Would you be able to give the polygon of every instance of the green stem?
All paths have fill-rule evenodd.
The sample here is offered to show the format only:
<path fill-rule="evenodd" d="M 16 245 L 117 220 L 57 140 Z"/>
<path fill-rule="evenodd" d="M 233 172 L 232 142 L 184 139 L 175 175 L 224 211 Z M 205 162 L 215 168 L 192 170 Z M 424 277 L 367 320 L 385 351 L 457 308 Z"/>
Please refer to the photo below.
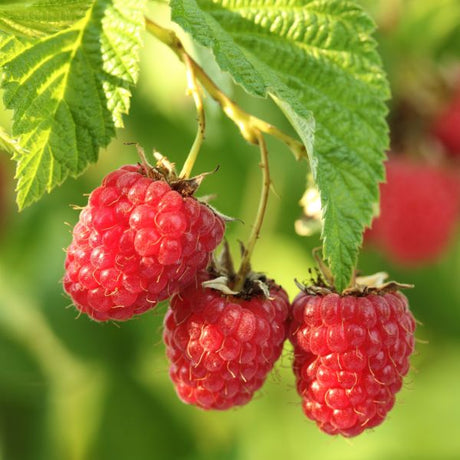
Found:
<path fill-rule="evenodd" d="M 268 134 L 278 139 L 287 145 L 298 159 L 303 158 L 307 158 L 306 148 L 302 143 L 288 135 L 269 123 L 250 114 L 241 109 L 238 105 L 223 93 L 200 66 L 190 56 L 185 50 L 183 45 L 175 32 L 164 28 L 146 17 L 146 30 L 169 47 L 178 56 L 180 60 L 191 66 L 195 77 L 210 95 L 214 99 L 220 104 L 224 112 L 238 127 L 243 137 L 249 142 L 256 145 L 258 144 L 258 133 L 261 132 Z"/>
<path fill-rule="evenodd" d="M 250 262 L 252 254 L 260 233 L 264 218 L 267 206 L 271 181 L 270 177 L 268 157 L 268 152 L 265 141 L 261 132 L 256 133 L 257 136 L 257 144 L 259 145 L 261 156 L 261 161 L 260 166 L 262 169 L 262 185 L 260 198 L 257 213 L 249 240 L 244 250 L 240 266 L 233 289 L 238 292 L 242 290 L 247 276 L 251 267 Z"/>
<path fill-rule="evenodd" d="M 182 178 L 189 178 L 204 139 L 206 125 L 204 108 L 198 85 L 197 85 L 193 66 L 191 62 L 191 58 L 186 54 L 183 59 L 187 69 L 187 81 L 188 89 L 193 97 L 197 111 L 198 123 L 198 130 L 194 142 L 183 166 L 180 176 Z"/>

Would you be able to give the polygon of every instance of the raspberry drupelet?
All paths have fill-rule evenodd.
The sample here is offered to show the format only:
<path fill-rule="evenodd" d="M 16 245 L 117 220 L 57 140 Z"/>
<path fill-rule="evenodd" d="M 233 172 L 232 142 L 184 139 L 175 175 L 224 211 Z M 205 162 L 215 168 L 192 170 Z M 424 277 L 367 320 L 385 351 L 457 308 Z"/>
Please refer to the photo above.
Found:
<path fill-rule="evenodd" d="M 274 284 L 270 287 L 270 297 L 266 298 L 262 293 L 246 299 L 242 297 L 224 294 L 220 291 L 205 287 L 198 283 L 173 296 L 164 323 L 164 332 L 163 336 L 170 365 L 169 373 L 179 397 L 183 402 L 205 409 L 223 410 L 243 405 L 251 400 L 256 390 L 260 388 L 280 355 L 287 335 L 287 321 L 289 309 L 289 300 L 284 290 Z"/>
<path fill-rule="evenodd" d="M 98 321 L 113 320 L 126 320 L 137 314 L 143 313 L 181 289 L 194 280 L 197 272 L 207 266 L 211 253 L 223 238 L 225 225 L 222 219 L 214 213 L 212 209 L 194 198 L 175 189 L 166 181 L 148 177 L 143 166 L 135 165 L 126 165 L 106 176 L 101 185 L 90 194 L 88 205 L 81 211 L 79 219 L 73 230 L 73 239 L 67 250 L 65 265 L 64 289 L 69 294 L 78 310 Z"/>
<path fill-rule="evenodd" d="M 394 405 L 395 395 L 401 388 L 403 378 L 409 370 L 409 358 L 414 349 L 414 339 L 415 321 L 409 309 L 406 297 L 398 292 L 357 296 L 351 295 L 343 296 L 333 293 L 325 295 L 312 295 L 302 292 L 296 298 L 293 303 L 290 339 L 294 347 L 294 371 L 297 383 L 297 389 L 302 399 L 302 407 L 307 417 L 315 421 L 321 430 L 329 434 L 339 434 L 348 437 L 356 436 L 366 429 L 379 425 Z"/>

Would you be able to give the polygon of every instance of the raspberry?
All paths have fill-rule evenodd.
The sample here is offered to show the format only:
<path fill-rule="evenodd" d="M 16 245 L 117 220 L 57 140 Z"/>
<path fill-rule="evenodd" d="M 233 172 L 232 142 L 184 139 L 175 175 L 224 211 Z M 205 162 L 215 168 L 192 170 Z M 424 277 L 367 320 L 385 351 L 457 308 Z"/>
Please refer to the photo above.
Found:
<path fill-rule="evenodd" d="M 224 410 L 234 406 L 243 405 L 250 401 L 255 391 L 261 387 L 267 375 L 280 355 L 287 332 L 287 320 L 289 308 L 289 301 L 287 295 L 283 289 L 275 285 L 271 287 L 269 300 L 261 294 L 248 299 L 225 294 L 210 288 L 204 288 L 199 285 L 191 285 L 180 293 L 173 296 L 164 321 L 164 332 L 163 336 L 170 365 L 169 373 L 180 399 L 187 404 L 192 404 L 206 410 L 213 409 Z"/>
<path fill-rule="evenodd" d="M 439 140 L 448 154 L 459 157 L 460 159 L 460 90 L 458 93 L 448 105 L 439 113 L 432 126 L 433 135 Z"/>
<path fill-rule="evenodd" d="M 157 302 L 165 299 L 191 282 L 199 271 L 207 266 L 211 253 L 221 240 L 224 233 L 224 222 L 206 205 L 189 196 L 183 196 L 165 181 L 152 179 L 144 175 L 142 166 L 126 165 L 106 176 L 101 185 L 92 192 L 87 206 L 81 211 L 79 221 L 73 229 L 73 239 L 67 251 L 65 266 L 64 288 L 80 311 L 99 321 L 113 320 L 126 320 L 155 306 Z"/>
<path fill-rule="evenodd" d="M 406 297 L 397 291 L 393 293 L 343 296 L 333 293 L 322 295 L 298 294 L 293 303 L 290 339 L 294 346 L 294 372 L 296 376 L 297 388 L 303 402 L 303 409 L 307 417 L 315 421 L 321 430 L 329 434 L 340 434 L 347 437 L 357 436 L 365 429 L 374 427 L 382 422 L 394 403 L 396 394 L 402 386 L 402 379 L 409 371 L 409 358 L 414 348 L 415 321 L 409 309 Z"/>
<path fill-rule="evenodd" d="M 458 182 L 452 173 L 430 165 L 415 163 L 406 159 L 392 158 L 387 164 L 387 183 L 381 186 L 381 212 L 379 217 L 373 222 L 371 230 L 366 233 L 365 237 L 367 241 L 374 243 L 382 249 L 391 260 L 404 265 L 415 265 L 432 261 L 439 257 L 447 247 L 454 234 L 458 213 L 460 198 Z"/>

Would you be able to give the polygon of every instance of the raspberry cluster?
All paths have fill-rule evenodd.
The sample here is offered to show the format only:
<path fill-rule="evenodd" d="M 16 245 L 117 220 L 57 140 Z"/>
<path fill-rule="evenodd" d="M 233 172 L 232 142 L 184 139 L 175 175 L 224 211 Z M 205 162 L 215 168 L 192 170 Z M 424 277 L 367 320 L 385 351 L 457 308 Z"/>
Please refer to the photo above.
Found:
<path fill-rule="evenodd" d="M 108 175 L 89 197 L 88 205 L 81 211 L 65 261 L 64 287 L 79 310 L 97 321 L 125 320 L 152 308 L 160 301 L 169 298 L 170 305 L 165 316 L 163 338 L 170 365 L 169 374 L 181 401 L 206 410 L 223 410 L 248 403 L 263 383 L 281 354 L 284 342 L 289 337 L 294 347 L 293 367 L 305 414 L 326 433 L 354 436 L 381 423 L 392 406 L 409 368 L 409 359 L 414 347 L 415 320 L 409 311 L 406 298 L 397 291 L 372 287 L 373 291 L 352 291 L 341 297 L 319 280 L 314 289 L 307 288 L 298 295 L 291 306 L 286 292 L 272 281 L 256 273 L 235 274 L 226 243 L 219 258 L 206 270 L 212 253 L 223 237 L 225 226 L 223 220 L 211 208 L 192 197 L 194 189 L 191 182 L 166 179 L 162 171 L 138 165 L 126 165 Z M 426 187 L 432 177 L 428 174 L 423 182 Z M 398 188 L 398 200 L 403 199 Z"/>
<path fill-rule="evenodd" d="M 80 311 L 99 321 L 113 320 L 126 320 L 155 306 L 157 302 L 166 299 L 193 281 L 197 272 L 207 266 L 211 253 L 220 242 L 224 233 L 224 221 L 206 205 L 189 196 L 183 195 L 164 180 L 155 180 L 146 176 L 143 166 L 126 165 L 106 176 L 101 185 L 90 194 L 88 205 L 81 211 L 79 220 L 73 230 L 73 239 L 67 251 L 65 266 L 64 288 Z"/>
<path fill-rule="evenodd" d="M 315 421 L 321 430 L 329 434 L 340 434 L 347 437 L 356 436 L 366 429 L 379 425 L 393 406 L 396 393 L 401 389 L 402 379 L 409 371 L 409 358 L 414 348 L 415 321 L 408 308 L 407 298 L 399 292 L 358 296 L 341 296 L 337 294 L 313 295 L 301 292 L 293 302 L 292 319 L 290 331 L 290 339 L 294 347 L 294 363 L 293 367 L 297 382 L 297 389 L 302 399 L 303 409 L 307 417 Z"/>
<path fill-rule="evenodd" d="M 290 307 L 288 297 L 283 289 L 275 285 L 271 286 L 269 299 L 261 293 L 249 299 L 223 294 L 216 290 L 196 285 L 192 285 L 173 297 L 164 322 L 164 339 L 167 355 L 170 362 L 170 375 L 179 397 L 183 402 L 195 405 L 203 409 L 214 409 L 223 410 L 235 406 L 243 405 L 250 401 L 255 391 L 261 387 L 267 375 L 280 355 L 287 333 L 287 320 Z"/>

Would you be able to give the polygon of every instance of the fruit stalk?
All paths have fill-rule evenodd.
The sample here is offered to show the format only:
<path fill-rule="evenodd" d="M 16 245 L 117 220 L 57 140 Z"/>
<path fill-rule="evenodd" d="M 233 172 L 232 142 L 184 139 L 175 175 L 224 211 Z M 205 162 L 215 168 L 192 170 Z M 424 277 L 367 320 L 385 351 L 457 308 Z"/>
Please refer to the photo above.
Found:
<path fill-rule="evenodd" d="M 260 198 L 257 213 L 249 240 L 244 249 L 240 267 L 235 281 L 234 290 L 238 292 L 243 288 L 246 277 L 250 270 L 250 261 L 253 251 L 261 230 L 267 206 L 271 181 L 270 176 L 267 147 L 261 131 L 257 132 L 258 139 L 257 141 L 260 149 L 261 159 L 260 166 L 262 170 L 262 185 Z"/>
<path fill-rule="evenodd" d="M 185 179 L 190 177 L 192 169 L 198 156 L 205 134 L 206 123 L 203 102 L 201 97 L 200 90 L 197 84 L 193 65 L 189 56 L 185 54 L 184 58 L 184 62 L 186 66 L 187 72 L 186 71 L 188 89 L 192 96 L 197 110 L 198 128 L 194 142 L 184 164 L 180 174 L 180 177 Z"/>
<path fill-rule="evenodd" d="M 242 136 L 250 143 L 258 145 L 258 131 L 268 134 L 278 139 L 286 144 L 294 154 L 297 159 L 308 158 L 306 148 L 302 143 L 288 135 L 269 123 L 254 116 L 246 112 L 220 90 L 203 69 L 186 51 L 182 43 L 174 31 L 164 28 L 148 18 L 145 18 L 146 26 L 147 31 L 169 47 L 178 56 L 180 60 L 193 68 L 193 72 L 196 79 L 210 95 L 214 99 L 218 102 L 224 112 L 239 128 Z"/>

